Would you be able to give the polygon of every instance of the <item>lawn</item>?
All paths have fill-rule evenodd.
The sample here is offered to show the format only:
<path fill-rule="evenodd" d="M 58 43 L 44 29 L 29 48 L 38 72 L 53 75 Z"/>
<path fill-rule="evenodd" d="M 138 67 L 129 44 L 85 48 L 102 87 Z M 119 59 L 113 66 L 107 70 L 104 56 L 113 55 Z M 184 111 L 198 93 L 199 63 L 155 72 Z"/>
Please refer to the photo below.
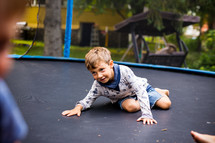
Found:
<path fill-rule="evenodd" d="M 23 55 L 28 49 L 30 46 L 32 42 L 33 41 L 16 40 L 12 40 L 13 45 L 14 45 L 11 51 L 11 54 Z M 87 47 L 73 46 L 73 44 L 70 48 L 70 57 L 77 58 L 81 58 L 82 60 L 85 56 L 85 54 L 93 47 Z M 27 55 L 37 56 L 41 56 L 43 55 L 44 47 L 44 43 L 42 42 L 38 42 L 36 41 L 33 46 L 30 50 L 28 54 Z M 120 61 L 121 58 L 127 49 L 125 48 L 108 48 L 111 52 L 113 60 L 116 61 Z M 133 51 L 131 49 L 124 60 L 124 61 L 131 62 L 135 62 L 134 55 Z M 62 46 L 62 50 L 63 52 L 63 48 Z"/>
<path fill-rule="evenodd" d="M 32 41 L 16 40 L 12 40 L 13 45 L 14 45 L 11 51 L 11 54 L 15 54 L 20 55 L 24 54 L 28 49 L 29 46 L 31 45 Z M 190 51 L 187 56 L 186 61 L 188 68 L 197 69 L 198 69 L 199 60 L 202 53 Z M 91 48 L 92 47 L 87 47 L 71 46 L 70 51 L 70 57 L 79 58 L 83 59 L 85 55 Z M 44 44 L 45 43 L 36 41 L 31 49 L 27 55 L 40 56 L 44 55 L 43 54 L 44 46 Z M 121 58 L 127 49 L 128 48 L 116 48 L 110 47 L 112 48 L 107 48 L 111 51 L 112 55 L 112 59 L 115 61 L 120 61 Z M 135 62 L 135 60 L 133 50 L 130 50 L 124 60 L 124 61 L 129 62 Z M 63 52 L 63 48 L 62 46 L 62 50 Z"/>

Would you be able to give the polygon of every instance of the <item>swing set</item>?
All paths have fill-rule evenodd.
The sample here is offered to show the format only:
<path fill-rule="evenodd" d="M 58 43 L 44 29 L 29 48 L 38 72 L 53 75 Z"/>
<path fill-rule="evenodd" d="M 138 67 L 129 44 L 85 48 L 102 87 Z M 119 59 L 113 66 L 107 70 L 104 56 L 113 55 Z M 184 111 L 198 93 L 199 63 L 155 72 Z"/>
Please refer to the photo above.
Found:
<path fill-rule="evenodd" d="M 186 63 L 185 60 L 188 53 L 188 48 L 185 43 L 181 40 L 179 34 L 175 28 L 174 24 L 176 23 L 174 22 L 182 22 L 182 26 L 185 27 L 199 22 L 200 21 L 200 17 L 196 16 L 191 16 L 185 15 L 181 17 L 180 18 L 178 14 L 167 12 L 160 12 L 162 19 L 164 27 L 162 30 L 159 30 L 153 26 L 153 22 L 152 24 L 148 24 L 148 19 L 147 21 L 148 16 L 150 13 L 148 10 L 147 12 L 138 14 L 127 19 L 115 25 L 115 30 L 119 32 L 122 32 L 131 33 L 132 39 L 132 43 L 129 45 L 127 50 L 121 59 L 122 60 L 123 60 L 128 52 L 131 48 L 134 48 L 135 59 L 137 63 L 144 63 L 149 64 L 164 65 L 168 66 L 181 67 L 184 63 L 184 67 L 186 67 Z M 154 53 L 149 50 L 148 44 L 145 39 L 143 35 L 150 36 L 157 36 L 164 37 L 164 35 L 169 35 L 174 33 L 176 33 L 177 46 L 179 50 L 177 50 L 176 46 L 168 43 L 164 40 L 165 46 L 167 46 L 166 49 L 162 49 L 162 50 L 163 51 Z"/>

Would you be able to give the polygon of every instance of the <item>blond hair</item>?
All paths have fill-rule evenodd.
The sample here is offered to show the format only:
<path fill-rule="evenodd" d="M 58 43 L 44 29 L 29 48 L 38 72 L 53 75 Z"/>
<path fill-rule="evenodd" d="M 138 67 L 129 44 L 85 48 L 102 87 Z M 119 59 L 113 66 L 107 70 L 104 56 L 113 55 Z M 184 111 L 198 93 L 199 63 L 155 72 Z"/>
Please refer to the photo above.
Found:
<path fill-rule="evenodd" d="M 89 51 L 85 56 L 85 64 L 88 70 L 90 69 L 94 69 L 97 63 L 98 64 L 100 62 L 104 62 L 108 64 L 109 64 L 109 63 L 112 59 L 111 60 L 111 55 L 110 51 L 106 48 L 102 47 L 95 47 Z"/>

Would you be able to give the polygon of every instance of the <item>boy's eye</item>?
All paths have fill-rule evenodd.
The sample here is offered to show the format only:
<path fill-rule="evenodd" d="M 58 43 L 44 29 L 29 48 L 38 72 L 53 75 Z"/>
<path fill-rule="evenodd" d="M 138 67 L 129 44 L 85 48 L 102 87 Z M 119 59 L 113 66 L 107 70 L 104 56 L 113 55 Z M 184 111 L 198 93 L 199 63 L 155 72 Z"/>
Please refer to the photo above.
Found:
<path fill-rule="evenodd" d="M 97 73 L 93 72 L 91 73 L 94 75 Z"/>
<path fill-rule="evenodd" d="M 103 67 L 101 70 L 100 68 L 100 71 L 104 71 Z"/>

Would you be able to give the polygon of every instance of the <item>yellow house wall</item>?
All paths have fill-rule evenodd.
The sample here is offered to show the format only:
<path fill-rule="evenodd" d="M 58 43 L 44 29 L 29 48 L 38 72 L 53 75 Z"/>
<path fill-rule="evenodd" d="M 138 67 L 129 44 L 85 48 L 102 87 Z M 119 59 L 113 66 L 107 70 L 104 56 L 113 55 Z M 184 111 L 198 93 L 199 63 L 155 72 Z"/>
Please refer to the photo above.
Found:
<path fill-rule="evenodd" d="M 105 27 L 108 27 L 109 30 L 114 30 L 114 25 L 118 23 L 123 20 L 118 14 L 111 12 L 113 11 L 107 10 L 105 13 L 101 14 L 95 14 L 92 12 L 86 11 L 80 14 L 79 13 L 78 9 L 73 9 L 73 16 L 72 25 L 72 29 L 79 29 L 80 27 L 80 23 L 83 22 L 94 23 L 99 26 L 97 27 L 101 30 L 105 30 Z M 37 17 L 38 7 L 28 7 L 26 11 L 26 13 L 22 20 L 27 22 L 29 27 L 34 28 L 38 27 L 37 26 Z M 43 22 L 45 17 L 45 7 L 41 7 L 40 9 L 39 18 L 39 28 L 43 28 L 44 26 Z M 66 23 L 66 8 L 62 8 L 61 12 L 62 22 L 62 29 L 65 29 Z"/>

